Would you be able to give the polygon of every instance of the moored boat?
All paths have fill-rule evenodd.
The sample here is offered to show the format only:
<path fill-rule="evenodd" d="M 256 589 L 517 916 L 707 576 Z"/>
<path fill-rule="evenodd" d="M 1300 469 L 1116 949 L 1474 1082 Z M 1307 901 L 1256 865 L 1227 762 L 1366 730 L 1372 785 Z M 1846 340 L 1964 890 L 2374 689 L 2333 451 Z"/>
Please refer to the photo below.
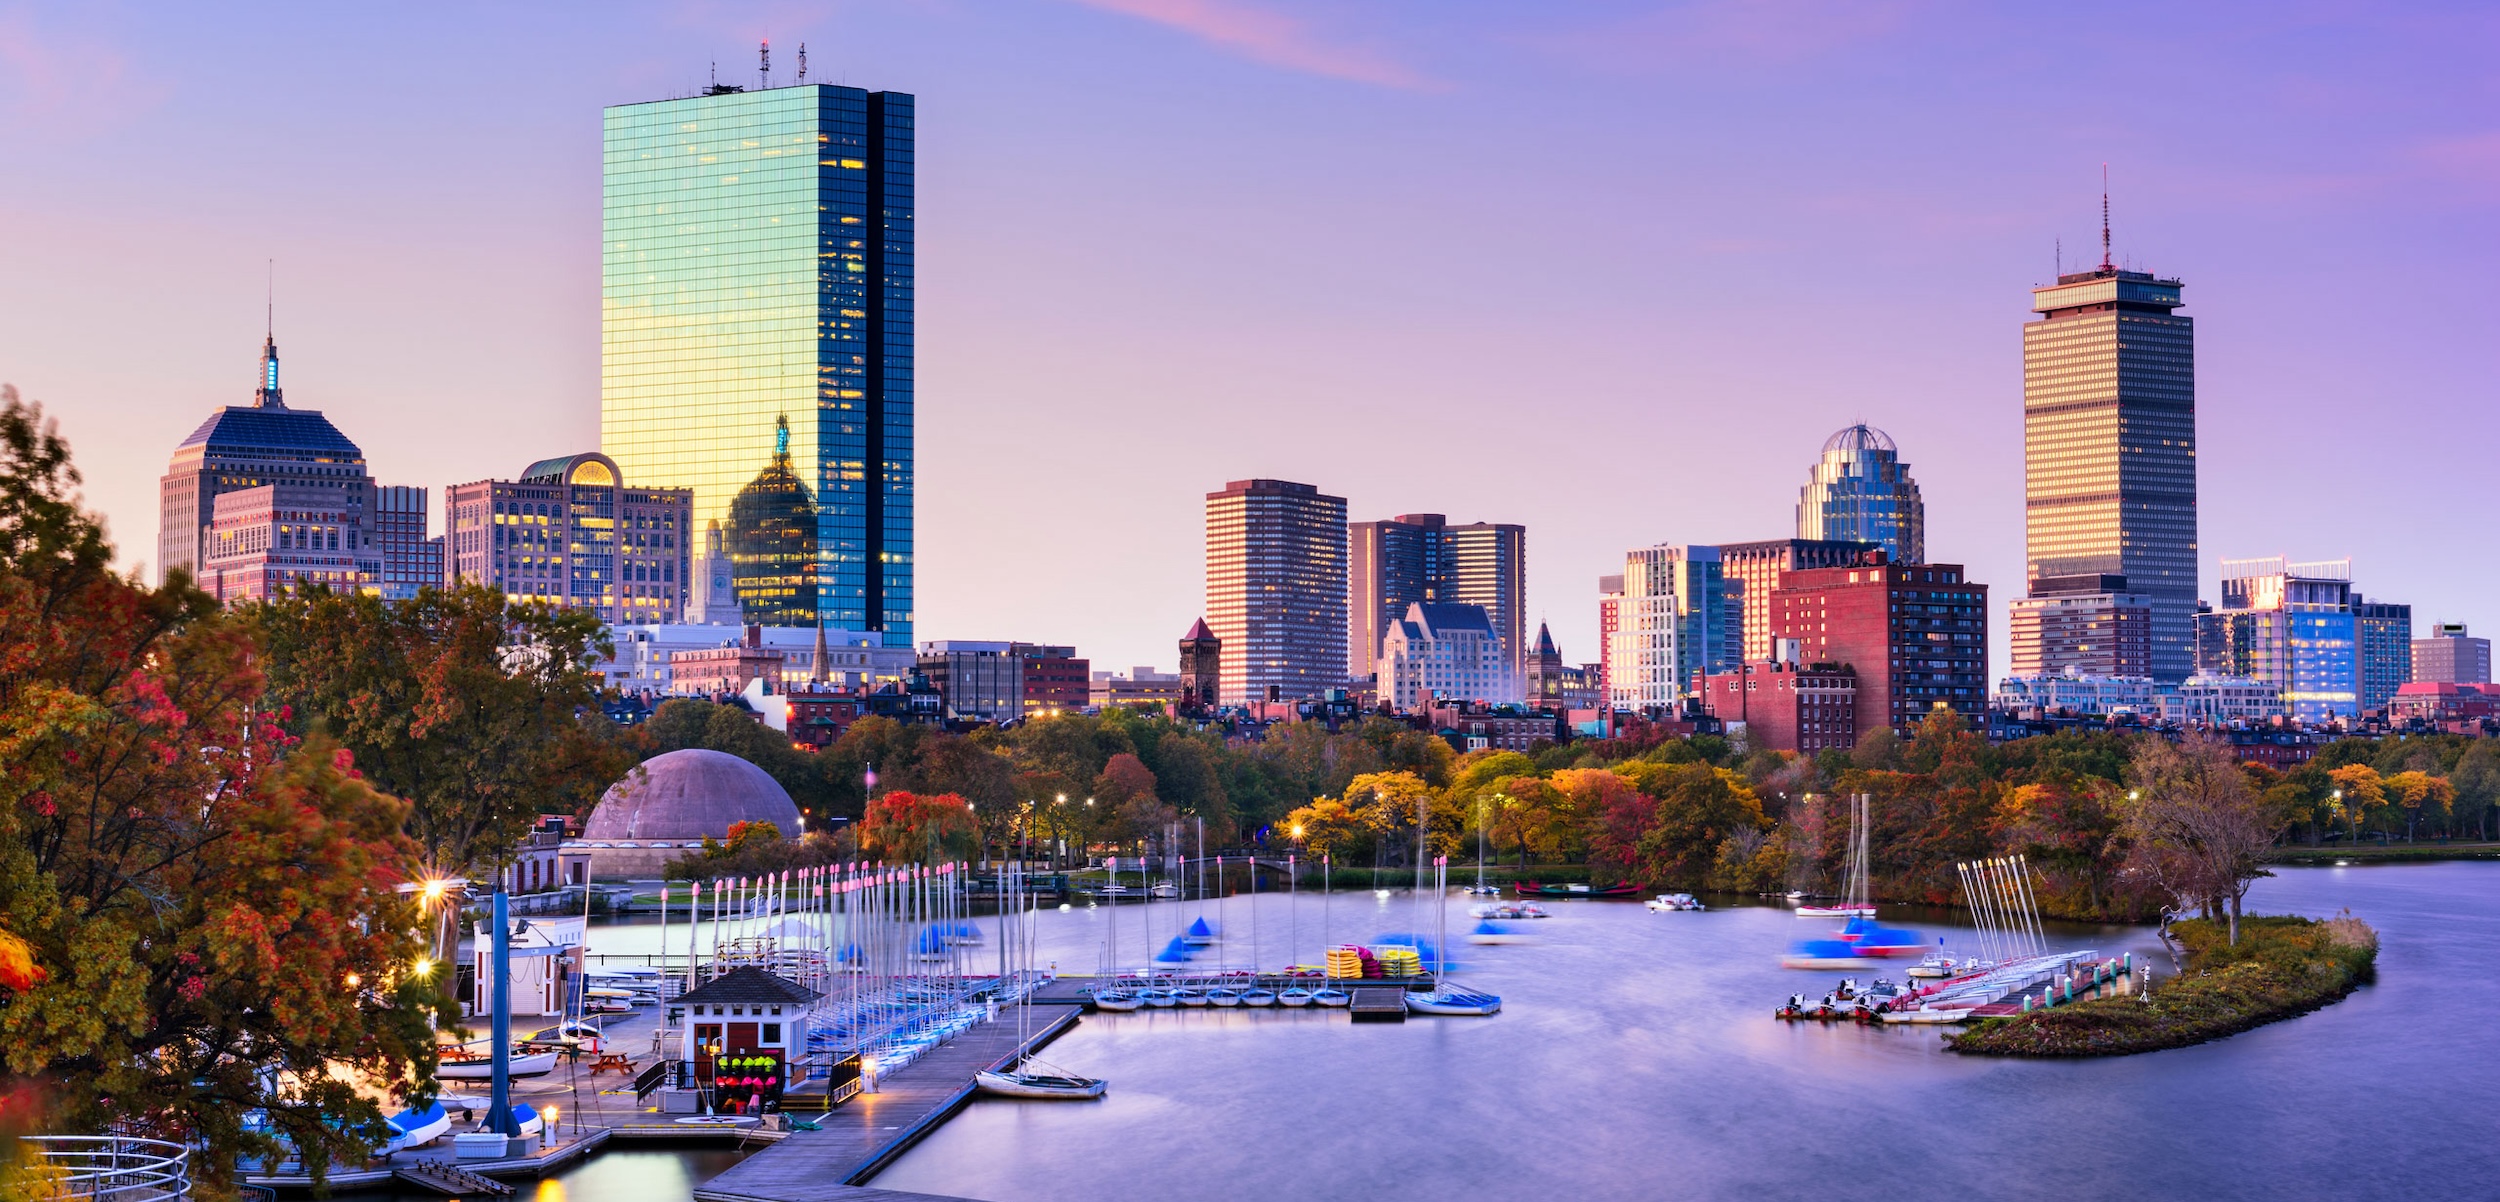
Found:
<path fill-rule="evenodd" d="M 1127 1012 L 1139 1009 L 1144 1003 L 1139 994 L 1117 989 L 1097 989 L 1092 994 L 1093 1003 L 1098 1010 L 1116 1012 Z"/>
<path fill-rule="evenodd" d="M 386 1120 L 391 1135 L 384 1149 L 384 1155 L 429 1144 L 449 1131 L 452 1120 L 439 1099 L 422 1108 L 410 1107 Z"/>
<path fill-rule="evenodd" d="M 444 1060 L 438 1064 L 435 1074 L 438 1079 L 485 1080 L 493 1077 L 491 1056 L 479 1054 L 468 1058 Z M 512 1055 L 509 1059 L 509 1076 L 513 1078 L 543 1076 L 555 1071 L 558 1055 L 555 1050 Z"/>
<path fill-rule="evenodd" d="M 1159 988 L 1150 988 L 1139 991 L 1138 998 L 1145 1006 L 1153 1008 L 1171 1008 L 1178 1004 L 1178 1000 L 1173 991 Z"/>
<path fill-rule="evenodd" d="M 1343 1008 L 1350 1005 L 1351 998 L 1348 992 L 1331 987 L 1326 987 L 1312 992 L 1312 1000 L 1319 1006 L 1333 1008 Z"/>
<path fill-rule="evenodd" d="M 1184 987 L 1173 991 L 1173 998 L 1183 1007 L 1202 1008 L 1210 1005 L 1210 999 L 1206 993 L 1196 988 Z"/>
<path fill-rule="evenodd" d="M 1241 993 L 1229 988 L 1217 987 L 1207 991 L 1205 996 L 1208 1004 L 1221 1008 L 1229 1008 L 1238 1007 L 1242 1001 Z"/>
<path fill-rule="evenodd" d="M 1498 996 L 1454 985 L 1444 984 L 1429 991 L 1406 993 L 1403 999 L 1409 1011 L 1420 1014 L 1463 1016 L 1484 1016 L 1498 1013 L 1502 1002 Z"/>
<path fill-rule="evenodd" d="M 1278 993 L 1276 999 L 1280 1005 L 1290 1008 L 1302 1008 L 1313 1004 L 1315 997 L 1313 991 L 1294 985 Z"/>
<path fill-rule="evenodd" d="M 981 1092 L 1000 1096 L 1035 1099 L 1076 1100 L 1099 1098 L 1104 1094 L 1108 1084 L 1100 1079 L 1009 1070 L 976 1072 L 976 1085 Z"/>
<path fill-rule="evenodd" d="M 1276 992 L 1262 987 L 1254 987 L 1241 991 L 1240 1000 L 1242 1005 L 1255 1008 L 1265 1008 L 1275 1006 L 1280 998 Z"/>
<path fill-rule="evenodd" d="M 1663 893 L 1644 903 L 1648 909 L 1654 912 L 1687 911 L 1700 911 L 1707 907 L 1690 893 Z"/>
<path fill-rule="evenodd" d="M 1636 895 L 1639 887 L 1631 881 L 1602 887 L 1587 883 L 1537 884 L 1523 881 L 1514 883 L 1514 891 L 1522 897 L 1622 897 Z"/>
<path fill-rule="evenodd" d="M 1879 1015 L 1883 1022 L 1902 1024 L 1948 1024 L 1966 1021 L 1971 1012 L 1970 1008 L 1948 1008 L 1944 1009 L 1897 1009 Z"/>

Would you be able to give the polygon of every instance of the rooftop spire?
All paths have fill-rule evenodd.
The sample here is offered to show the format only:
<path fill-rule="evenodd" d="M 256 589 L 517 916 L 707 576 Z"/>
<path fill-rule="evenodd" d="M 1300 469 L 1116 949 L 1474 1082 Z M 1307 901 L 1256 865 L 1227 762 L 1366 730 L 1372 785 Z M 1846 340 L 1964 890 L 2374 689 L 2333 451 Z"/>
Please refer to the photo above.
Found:
<path fill-rule="evenodd" d="M 265 301 L 265 341 L 260 363 L 259 381 L 255 391 L 254 406 L 261 408 L 284 408 L 279 381 L 279 361 L 274 342 L 274 259 L 268 265 L 268 280 Z"/>
<path fill-rule="evenodd" d="M 824 622 L 821 609 L 819 610 L 816 626 L 813 653 L 813 670 L 810 678 L 812 683 L 819 684 L 827 683 L 829 677 L 827 668 L 828 654 L 828 647 Z"/>
<path fill-rule="evenodd" d="M 2108 182 L 2108 168 L 2105 161 L 2103 166 L 2103 213 L 2102 240 L 2104 253 L 2099 270 L 2106 271 L 2113 270 L 2110 223 L 2110 204 Z"/>

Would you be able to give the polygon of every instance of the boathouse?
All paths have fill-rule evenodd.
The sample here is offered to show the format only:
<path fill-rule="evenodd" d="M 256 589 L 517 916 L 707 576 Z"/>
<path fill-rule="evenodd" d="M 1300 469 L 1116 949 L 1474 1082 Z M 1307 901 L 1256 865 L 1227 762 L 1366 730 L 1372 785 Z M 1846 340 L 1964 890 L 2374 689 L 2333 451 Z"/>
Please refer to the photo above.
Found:
<path fill-rule="evenodd" d="M 768 1101 L 777 1104 L 795 1066 L 804 1056 L 809 1023 L 819 992 L 759 967 L 738 967 L 671 1000 L 668 1018 L 680 1033 L 680 1061 L 692 1087 L 712 1090 L 724 1109 L 743 1103 Z"/>

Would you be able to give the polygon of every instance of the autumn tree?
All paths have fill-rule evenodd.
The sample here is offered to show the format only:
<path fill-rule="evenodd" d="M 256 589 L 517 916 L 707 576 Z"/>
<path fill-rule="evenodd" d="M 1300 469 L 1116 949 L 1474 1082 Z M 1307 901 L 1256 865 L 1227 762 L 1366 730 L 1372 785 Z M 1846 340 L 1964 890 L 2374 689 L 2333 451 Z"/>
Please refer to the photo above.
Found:
<path fill-rule="evenodd" d="M 178 571 L 158 590 L 110 574 L 102 527 L 78 508 L 68 450 L 35 409 L 0 389 L 0 918 L 27 962 L 0 981 L 0 1095 L 39 1101 L 42 1127 L 58 1131 L 118 1130 L 194 1142 L 193 1170 L 206 1195 L 230 1193 L 238 1155 L 273 1151 L 272 1129 L 291 1141 L 317 1176 L 381 1138 L 380 1105 L 357 1081 L 389 1089 L 432 1072 L 431 1016 L 443 1013 L 439 966 L 420 963 L 413 908 L 396 889 L 415 862 L 401 803 L 377 792 L 334 742 L 298 742 L 273 722 L 253 641 Z M 244 1114 L 265 1113 L 269 1129 L 243 1129 Z"/>
<path fill-rule="evenodd" d="M 2284 823 L 2260 797 L 2226 743 L 2198 736 L 2177 744 L 2156 736 L 2143 736 L 2131 761 L 2123 829 L 2141 866 L 2175 896 L 2213 912 L 2227 908 L 2231 943 L 2236 944 L 2243 897 L 2255 880 L 2269 874 L 2260 859 L 2282 833 Z"/>
<path fill-rule="evenodd" d="M 889 864 L 917 863 L 931 866 L 978 855 L 978 827 L 964 799 L 954 794 L 921 795 L 903 791 L 889 791 L 872 800 L 860 825 L 861 850 Z"/>
<path fill-rule="evenodd" d="M 343 742 L 377 786 L 410 802 L 409 828 L 430 875 L 455 876 L 502 866 L 541 813 L 582 814 L 635 763 L 634 753 L 613 732 L 599 708 L 599 659 L 611 652 L 592 611 L 512 601 L 499 591 L 466 583 L 389 605 L 373 594 L 338 594 L 316 587 L 243 608 L 244 621 L 266 650 L 271 698 L 287 708 L 283 725 L 296 734 L 322 729 Z"/>

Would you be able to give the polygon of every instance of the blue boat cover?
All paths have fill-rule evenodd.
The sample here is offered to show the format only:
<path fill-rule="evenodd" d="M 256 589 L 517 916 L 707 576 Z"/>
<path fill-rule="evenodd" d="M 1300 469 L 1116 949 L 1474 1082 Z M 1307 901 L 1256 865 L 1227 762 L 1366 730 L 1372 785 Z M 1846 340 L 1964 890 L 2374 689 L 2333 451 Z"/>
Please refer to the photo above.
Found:
<path fill-rule="evenodd" d="M 1203 917 L 1200 917 L 1193 922 L 1187 933 L 1191 936 L 1202 937 L 1210 936 L 1215 933 Z"/>

